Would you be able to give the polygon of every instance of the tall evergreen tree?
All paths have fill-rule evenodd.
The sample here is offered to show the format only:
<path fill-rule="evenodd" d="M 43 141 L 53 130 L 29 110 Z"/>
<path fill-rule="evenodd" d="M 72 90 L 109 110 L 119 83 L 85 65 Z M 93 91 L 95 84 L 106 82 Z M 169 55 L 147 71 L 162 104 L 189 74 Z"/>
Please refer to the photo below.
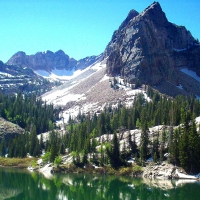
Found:
<path fill-rule="evenodd" d="M 121 166 L 122 164 L 122 162 L 120 154 L 120 150 L 119 147 L 120 149 L 119 142 L 117 136 L 116 132 L 115 134 L 114 132 L 114 137 L 113 137 L 111 149 L 107 149 L 109 148 L 105 149 L 107 150 L 107 154 L 109 158 L 111 165 L 112 166 L 115 168 L 117 168 Z"/>
<path fill-rule="evenodd" d="M 147 158 L 147 156 L 149 152 L 148 148 L 149 140 L 149 135 L 148 137 L 149 132 L 146 119 L 145 115 L 145 111 L 143 114 L 142 112 L 142 122 L 141 120 L 142 131 L 140 141 L 140 157 L 141 163 L 145 163 L 144 162 Z"/>
<path fill-rule="evenodd" d="M 189 162 L 190 166 L 187 166 L 190 168 L 190 172 L 197 172 L 197 168 L 198 170 L 200 167 L 200 161 L 199 157 L 200 153 L 200 136 L 197 132 L 195 120 L 193 118 L 192 122 L 189 132 L 188 140 L 189 140 L 188 146 L 189 152 Z"/>
<path fill-rule="evenodd" d="M 177 165 L 179 164 L 179 148 L 180 136 L 181 132 L 180 134 L 180 128 L 176 129 L 175 130 L 172 138 L 172 142 L 171 147 L 169 152 L 170 154 L 169 158 L 171 159 L 169 161 L 174 164 Z"/>
<path fill-rule="evenodd" d="M 38 155 L 38 151 L 35 150 L 38 150 L 37 142 L 38 144 L 38 142 L 36 130 L 36 126 L 34 125 L 30 133 L 30 140 L 29 151 L 30 155 L 34 156 Z"/>
<path fill-rule="evenodd" d="M 138 152 L 137 149 L 137 145 L 135 139 L 135 134 L 133 135 L 133 139 L 132 141 L 132 136 L 130 131 L 129 130 L 128 139 L 129 147 L 132 155 L 135 156 L 136 156 L 137 152 Z"/>
<path fill-rule="evenodd" d="M 5 157 L 6 151 L 6 143 L 5 138 L 4 136 L 0 144 L 0 156 Z"/>
<path fill-rule="evenodd" d="M 190 114 L 190 113 L 186 112 L 188 113 L 184 113 L 183 116 L 184 124 L 182 126 L 181 135 L 179 145 L 179 155 L 180 165 L 187 170 L 189 169 L 189 145 L 188 147 L 189 141 L 189 122 L 191 121 Z"/>

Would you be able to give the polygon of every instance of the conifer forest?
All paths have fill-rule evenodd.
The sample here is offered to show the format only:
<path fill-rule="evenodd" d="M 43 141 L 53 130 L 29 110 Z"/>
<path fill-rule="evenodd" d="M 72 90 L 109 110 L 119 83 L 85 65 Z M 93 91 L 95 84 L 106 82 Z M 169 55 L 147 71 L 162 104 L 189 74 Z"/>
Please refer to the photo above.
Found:
<path fill-rule="evenodd" d="M 70 117 L 68 122 L 65 126 L 64 131 L 60 131 L 60 127 L 56 126 L 56 122 L 59 118 L 60 109 L 56 108 L 52 105 L 48 105 L 34 95 L 25 96 L 20 93 L 14 96 L 8 96 L 0 94 L 0 116 L 9 121 L 18 125 L 25 130 L 24 134 L 19 134 L 9 140 L 4 137 L 0 138 L 0 152 L 1 156 L 16 157 L 25 158 L 28 152 L 32 156 L 36 157 L 41 156 L 43 151 L 47 152 L 43 158 L 53 162 L 61 155 L 68 153 L 72 154 L 74 165 L 83 166 L 89 162 L 94 163 L 99 166 L 110 165 L 114 168 L 128 165 L 127 158 L 134 158 L 138 165 L 144 166 L 148 158 L 152 157 L 153 161 L 157 163 L 167 159 L 168 162 L 181 167 L 190 172 L 197 172 L 200 167 L 200 129 L 195 122 L 195 118 L 200 116 L 200 102 L 192 95 L 188 97 L 180 96 L 173 98 L 163 95 L 161 95 L 150 87 L 147 87 L 146 92 L 151 101 L 147 101 L 142 94 L 138 94 L 132 107 L 126 107 L 120 104 L 115 108 L 107 106 L 102 113 L 89 114 L 85 115 L 79 114 L 77 118 Z M 129 133 L 126 143 L 120 150 L 120 139 L 119 135 L 126 131 L 134 130 L 135 129 L 141 129 L 140 143 L 137 144 L 135 137 Z M 157 125 L 165 125 L 166 129 L 155 136 L 149 136 L 149 128 Z M 42 134 L 49 131 L 49 138 L 45 141 Z M 99 142 L 98 137 L 105 135 L 104 140 Z M 109 140 L 109 135 L 112 135 L 112 140 Z M 169 154 L 167 158 L 163 155 Z M 40 139 L 36 136 L 40 134 Z"/>

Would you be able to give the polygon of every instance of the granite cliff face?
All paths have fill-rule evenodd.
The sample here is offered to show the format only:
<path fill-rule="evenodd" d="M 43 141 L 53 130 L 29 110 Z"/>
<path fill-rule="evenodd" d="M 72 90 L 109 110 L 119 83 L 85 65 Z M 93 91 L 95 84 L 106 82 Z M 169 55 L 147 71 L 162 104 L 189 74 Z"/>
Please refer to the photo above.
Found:
<path fill-rule="evenodd" d="M 73 58 L 71 58 L 61 50 L 58 51 L 54 53 L 50 51 L 43 52 L 39 52 L 34 55 L 28 55 L 27 56 L 25 52 L 18 52 L 11 57 L 6 64 L 11 65 L 19 65 L 23 67 L 29 67 L 33 69 L 34 70 L 44 70 L 48 72 L 50 72 L 55 69 L 59 70 L 63 70 L 63 69 L 67 70 L 78 69 L 84 69 L 90 65 L 97 61 L 98 58 L 101 58 L 98 56 L 93 56 L 84 58 L 78 61 Z"/>
<path fill-rule="evenodd" d="M 164 82 L 167 82 L 175 86 L 181 84 L 180 80 L 181 80 L 179 70 L 182 67 L 186 67 L 195 71 L 200 77 L 200 45 L 193 37 L 189 31 L 183 26 L 178 26 L 168 21 L 164 12 L 158 2 L 155 2 L 142 12 L 140 14 L 134 10 L 130 11 L 127 17 L 116 32 L 115 31 L 110 42 L 107 46 L 104 53 L 104 57 L 107 58 L 107 73 L 111 75 L 120 75 L 126 79 L 130 83 L 135 83 L 138 81 L 145 84 L 149 84 L 156 87 Z"/>

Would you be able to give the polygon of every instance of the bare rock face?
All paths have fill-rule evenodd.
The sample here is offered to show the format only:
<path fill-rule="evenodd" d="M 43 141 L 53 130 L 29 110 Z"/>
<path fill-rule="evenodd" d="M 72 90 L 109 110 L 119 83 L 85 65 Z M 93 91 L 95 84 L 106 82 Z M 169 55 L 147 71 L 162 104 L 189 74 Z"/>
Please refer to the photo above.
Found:
<path fill-rule="evenodd" d="M 115 31 L 110 42 L 107 46 L 104 53 L 105 59 L 107 56 L 107 72 L 111 75 L 120 75 L 132 83 L 136 83 L 139 79 L 141 83 L 153 85 L 159 85 L 161 82 L 166 81 L 171 83 L 176 86 L 176 85 L 180 84 L 177 69 L 181 67 L 187 67 L 194 70 L 200 75 L 200 45 L 192 36 L 190 32 L 184 26 L 178 26 L 169 22 L 159 3 L 155 2 L 142 12 L 140 14 L 133 10 L 129 14 L 117 31 Z"/>

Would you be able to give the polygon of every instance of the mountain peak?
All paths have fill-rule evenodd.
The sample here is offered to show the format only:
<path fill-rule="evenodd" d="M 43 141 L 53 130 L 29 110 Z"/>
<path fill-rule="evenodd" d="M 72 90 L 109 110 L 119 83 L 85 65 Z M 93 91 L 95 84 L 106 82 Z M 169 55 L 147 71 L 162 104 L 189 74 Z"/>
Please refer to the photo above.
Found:
<path fill-rule="evenodd" d="M 13 55 L 11 59 L 8 60 L 6 64 L 10 65 L 14 64 L 12 63 L 14 59 L 15 61 L 15 65 L 18 65 L 22 63 L 23 62 L 26 66 L 27 62 L 26 57 L 26 53 L 22 51 L 19 51 Z"/>
<path fill-rule="evenodd" d="M 54 53 L 57 55 L 66 55 L 64 51 L 62 50 L 58 50 L 58 51 Z"/>
<path fill-rule="evenodd" d="M 13 55 L 15 56 L 26 56 L 26 53 L 22 51 L 18 51 L 18 52 Z"/>
<path fill-rule="evenodd" d="M 198 59 L 200 51 L 199 46 L 195 45 L 195 40 L 188 30 L 182 26 L 178 26 L 168 21 L 164 12 L 158 2 L 154 2 L 138 15 L 134 16 L 134 11 L 131 11 L 118 30 L 115 31 L 111 40 L 105 49 L 104 56 L 107 60 L 106 65 L 108 74 L 113 75 L 120 75 L 125 78 L 127 82 L 137 85 L 138 82 L 158 87 L 164 85 L 169 82 L 175 89 L 178 84 L 184 85 L 179 72 L 180 67 L 186 67 L 195 69 L 197 74 L 200 74 L 199 64 L 200 60 Z M 167 91 L 164 93 L 170 93 L 172 91 Z M 191 88 L 187 91 L 191 91 Z M 200 95 L 199 91 L 197 95 Z"/>
<path fill-rule="evenodd" d="M 150 19 L 155 23 L 161 25 L 163 25 L 167 23 L 168 21 L 165 14 L 162 9 L 159 3 L 158 2 L 154 2 L 144 10 L 140 15 L 144 17 L 148 17 Z"/>
<path fill-rule="evenodd" d="M 119 28 L 119 29 L 123 29 L 129 22 L 129 21 L 138 15 L 140 14 L 135 10 L 133 9 L 131 10 L 129 11 L 131 12 L 129 12 L 127 17 L 126 18 L 122 23 Z"/>

